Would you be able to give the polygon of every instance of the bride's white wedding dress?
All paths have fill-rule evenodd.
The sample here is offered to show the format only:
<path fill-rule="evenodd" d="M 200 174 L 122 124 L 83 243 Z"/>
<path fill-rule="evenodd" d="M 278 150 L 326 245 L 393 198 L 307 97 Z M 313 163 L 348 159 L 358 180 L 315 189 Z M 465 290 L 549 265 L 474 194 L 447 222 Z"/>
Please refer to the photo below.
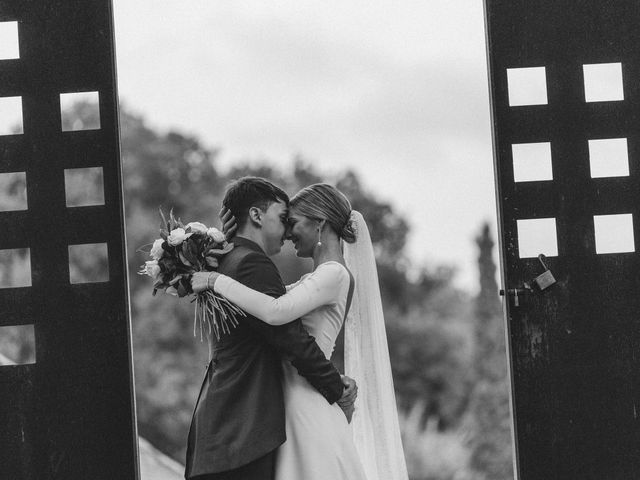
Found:
<path fill-rule="evenodd" d="M 330 405 L 295 369 L 290 363 L 283 362 L 284 378 L 283 382 L 287 441 L 278 449 L 275 480 L 366 480 L 363 466 L 353 441 L 353 435 L 344 413 L 337 404 Z M 315 339 L 327 358 L 331 356 L 345 317 L 350 283 L 350 274 L 344 266 L 337 262 L 332 261 L 321 264 L 311 273 L 304 276 L 296 283 L 287 287 L 287 294 L 276 299 L 250 289 L 228 277 L 220 276 L 215 283 L 215 290 L 235 303 L 251 314 L 271 324 L 283 324 L 300 317 L 306 329 Z"/>
<path fill-rule="evenodd" d="M 353 298 L 345 328 L 345 372 L 359 383 L 358 396 L 352 424 L 348 424 L 340 406 L 329 404 L 288 362 L 284 362 L 284 381 L 286 429 L 287 441 L 279 448 L 276 466 L 276 480 L 409 480 L 401 440 L 374 250 L 366 223 L 360 212 L 352 211 L 351 220 L 355 226 L 357 238 L 355 243 L 343 245 L 344 258 L 349 270 L 336 261 L 324 262 L 289 288 L 286 294 L 276 299 L 251 289 L 223 275 L 216 280 L 214 289 L 252 315 L 272 325 L 284 324 L 299 317 L 328 359 L 334 348 L 336 339 L 344 321 L 351 276 L 355 278 Z"/>

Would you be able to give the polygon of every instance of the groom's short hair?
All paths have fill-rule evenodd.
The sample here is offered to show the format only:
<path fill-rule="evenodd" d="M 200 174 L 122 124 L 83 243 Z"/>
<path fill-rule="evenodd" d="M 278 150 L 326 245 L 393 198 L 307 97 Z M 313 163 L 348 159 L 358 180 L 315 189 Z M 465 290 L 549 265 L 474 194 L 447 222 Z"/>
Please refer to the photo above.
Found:
<path fill-rule="evenodd" d="M 229 209 L 236 219 L 238 227 L 243 227 L 248 219 L 249 209 L 253 207 L 257 207 L 264 211 L 268 209 L 271 204 L 280 201 L 289 206 L 289 197 L 283 190 L 267 180 L 259 177 L 246 176 L 235 180 L 227 187 L 223 201 L 223 206 Z"/>

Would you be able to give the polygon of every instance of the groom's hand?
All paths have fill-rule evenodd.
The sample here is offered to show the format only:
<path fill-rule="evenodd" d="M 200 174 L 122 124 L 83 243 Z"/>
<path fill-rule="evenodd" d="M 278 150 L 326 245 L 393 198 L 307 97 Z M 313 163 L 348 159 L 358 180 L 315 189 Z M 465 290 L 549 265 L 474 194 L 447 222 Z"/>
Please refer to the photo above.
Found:
<path fill-rule="evenodd" d="M 345 387 L 341 398 L 337 402 L 340 407 L 343 411 L 349 423 L 350 423 L 355 409 L 354 403 L 357 397 L 357 392 L 358 388 L 356 382 L 351 378 L 344 375 L 341 375 L 342 382 Z"/>
<path fill-rule="evenodd" d="M 357 398 L 357 391 L 358 389 L 356 381 L 349 377 L 345 375 L 341 375 L 342 382 L 345 388 L 341 397 L 337 402 L 340 406 L 342 408 L 346 406 L 352 406 Z"/>

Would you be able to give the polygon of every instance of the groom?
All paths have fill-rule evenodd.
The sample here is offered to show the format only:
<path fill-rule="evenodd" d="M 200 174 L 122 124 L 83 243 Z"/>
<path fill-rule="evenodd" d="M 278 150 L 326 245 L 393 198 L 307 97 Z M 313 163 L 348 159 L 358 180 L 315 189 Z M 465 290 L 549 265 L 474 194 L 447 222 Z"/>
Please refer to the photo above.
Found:
<path fill-rule="evenodd" d="M 275 450 L 286 440 L 281 362 L 286 359 L 331 403 L 337 402 L 347 405 L 353 402 L 355 382 L 347 377 L 343 379 L 303 327 L 300 319 L 276 328 L 250 316 L 240 319 L 240 324 L 228 334 L 222 334 L 220 340 L 211 337 L 212 355 L 195 408 L 188 439 L 185 478 L 197 480 L 272 480 L 274 475 Z M 285 288 L 276 267 L 268 257 L 279 252 L 284 242 L 289 200 L 285 192 L 264 179 L 253 177 L 244 177 L 230 184 L 222 204 L 236 216 L 238 231 L 233 240 L 235 248 L 221 259 L 218 271 L 254 289 L 275 297 L 285 294 Z M 195 274 L 192 283 L 196 291 L 206 288 L 207 274 Z"/>

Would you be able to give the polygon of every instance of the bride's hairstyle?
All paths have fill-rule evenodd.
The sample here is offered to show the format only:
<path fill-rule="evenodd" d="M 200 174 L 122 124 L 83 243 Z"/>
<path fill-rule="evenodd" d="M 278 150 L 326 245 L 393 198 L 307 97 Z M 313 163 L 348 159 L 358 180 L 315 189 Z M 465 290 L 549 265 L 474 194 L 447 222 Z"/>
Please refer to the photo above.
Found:
<path fill-rule="evenodd" d="M 354 243 L 356 239 L 356 234 L 351 216 L 351 204 L 345 195 L 336 188 L 328 184 L 319 183 L 308 186 L 299 191 L 291 200 L 290 207 L 296 209 L 304 216 L 316 220 L 326 220 L 326 222 L 339 237 L 348 243 Z"/>

